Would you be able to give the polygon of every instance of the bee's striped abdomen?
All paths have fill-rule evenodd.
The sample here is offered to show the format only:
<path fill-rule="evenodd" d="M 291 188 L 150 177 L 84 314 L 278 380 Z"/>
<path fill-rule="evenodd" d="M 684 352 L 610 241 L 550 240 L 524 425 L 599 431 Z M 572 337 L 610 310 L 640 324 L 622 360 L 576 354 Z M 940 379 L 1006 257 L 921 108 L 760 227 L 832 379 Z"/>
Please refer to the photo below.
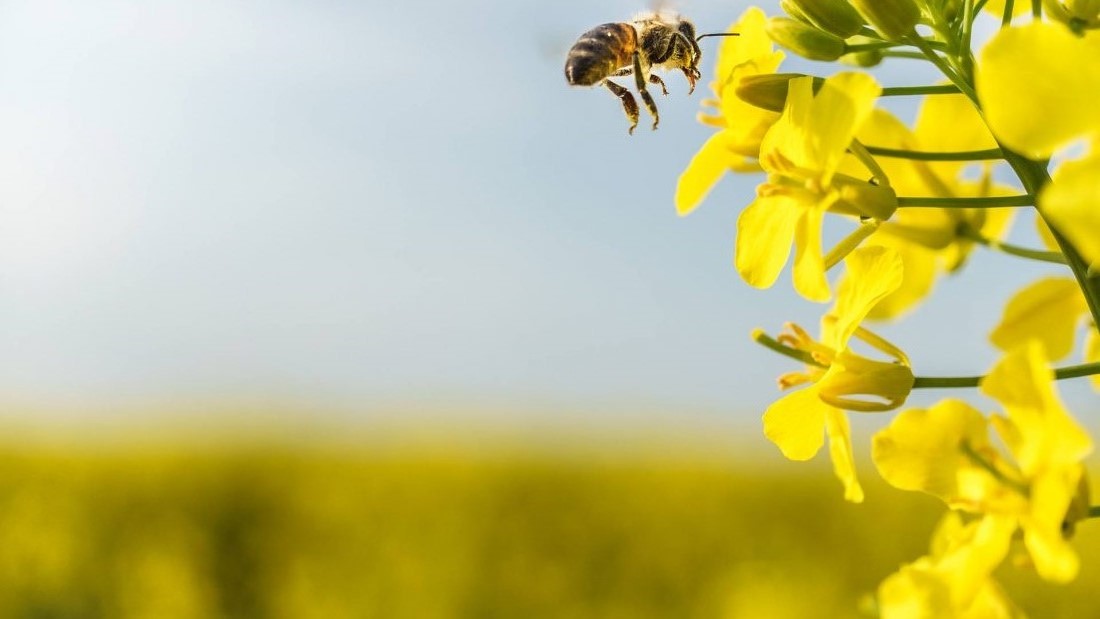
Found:
<path fill-rule="evenodd" d="M 581 35 L 568 54 L 565 69 L 566 78 L 569 84 L 583 86 L 594 85 L 620 68 L 629 65 L 637 45 L 636 31 L 632 25 L 625 23 L 607 23 L 596 27 Z"/>

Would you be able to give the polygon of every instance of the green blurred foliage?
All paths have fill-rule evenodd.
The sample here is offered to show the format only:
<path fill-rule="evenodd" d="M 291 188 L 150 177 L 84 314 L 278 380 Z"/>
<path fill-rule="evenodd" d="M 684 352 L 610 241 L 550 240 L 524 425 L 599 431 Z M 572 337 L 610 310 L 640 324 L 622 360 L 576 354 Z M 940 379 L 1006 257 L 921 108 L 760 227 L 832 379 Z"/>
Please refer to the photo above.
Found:
<path fill-rule="evenodd" d="M 352 450 L 228 448 L 203 452 L 135 447 L 111 451 L 9 450 L 0 455 L 0 616 L 16 618 L 434 618 L 756 618 L 859 617 L 861 601 L 892 569 L 922 553 L 939 510 L 933 499 L 896 492 L 868 480 L 869 501 L 861 506 L 845 504 L 835 481 L 824 471 L 798 476 L 803 467 L 757 472 L 731 462 L 671 460 L 642 455 L 604 460 L 556 457 L 515 450 L 492 456 L 466 451 L 356 453 Z M 1025 571 L 1006 575 L 1014 597 L 1036 617 L 1092 617 L 1092 593 L 1100 583 L 1100 539 L 1085 522 L 1080 533 L 1084 570 L 1076 584 L 1061 588 L 1043 584 Z"/>

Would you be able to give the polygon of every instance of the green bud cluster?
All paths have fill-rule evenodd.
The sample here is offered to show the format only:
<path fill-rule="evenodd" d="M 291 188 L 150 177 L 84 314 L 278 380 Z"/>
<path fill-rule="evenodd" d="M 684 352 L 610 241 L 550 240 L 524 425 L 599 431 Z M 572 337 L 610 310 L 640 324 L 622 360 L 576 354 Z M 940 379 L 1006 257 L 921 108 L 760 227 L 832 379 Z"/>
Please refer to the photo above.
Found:
<path fill-rule="evenodd" d="M 811 60 L 830 61 L 836 60 L 844 54 L 846 46 L 842 38 L 807 24 L 799 20 L 787 17 L 771 17 L 766 25 L 766 32 L 773 41 L 803 57 Z"/>
<path fill-rule="evenodd" d="M 807 59 L 825 61 L 841 59 L 848 64 L 863 67 L 875 66 L 884 57 L 879 50 L 862 48 L 851 50 L 850 46 L 874 43 L 874 39 L 863 36 L 868 25 L 872 26 L 882 38 L 888 41 L 900 41 L 909 35 L 919 20 L 921 11 L 914 0 L 781 0 L 780 5 L 789 17 L 772 17 L 767 24 L 767 33 L 774 42 Z M 957 0 L 943 0 L 948 3 L 957 3 Z"/>

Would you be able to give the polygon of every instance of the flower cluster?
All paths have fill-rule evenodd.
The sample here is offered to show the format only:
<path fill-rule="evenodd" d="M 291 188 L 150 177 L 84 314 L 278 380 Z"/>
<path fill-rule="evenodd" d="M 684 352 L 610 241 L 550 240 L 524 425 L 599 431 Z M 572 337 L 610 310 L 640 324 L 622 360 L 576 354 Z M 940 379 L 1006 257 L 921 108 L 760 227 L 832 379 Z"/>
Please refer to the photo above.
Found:
<path fill-rule="evenodd" d="M 826 444 L 847 501 L 864 499 L 854 463 L 848 413 L 890 413 L 902 408 L 914 388 L 974 387 L 999 405 L 987 414 L 962 399 L 946 399 L 926 409 L 901 410 L 872 438 L 871 457 L 881 477 L 898 489 L 928 493 L 942 500 L 947 511 L 934 534 L 929 552 L 883 580 L 875 604 L 881 618 L 1023 617 L 991 575 L 1010 555 L 1048 581 L 1069 582 L 1080 568 L 1069 540 L 1078 522 L 1100 512 L 1090 505 L 1084 461 L 1093 441 L 1059 401 L 1055 380 L 1089 376 L 1100 390 L 1100 115 L 1093 108 L 1100 76 L 1100 1 L 1055 0 L 781 0 L 785 15 L 769 17 L 752 7 L 730 28 L 741 36 L 724 39 L 701 121 L 718 130 L 689 162 L 676 187 L 675 206 L 682 216 L 694 211 L 726 173 L 763 173 L 754 198 L 739 211 L 733 263 L 752 287 L 769 288 L 791 262 L 793 288 L 809 302 L 830 302 L 817 336 L 790 322 L 778 337 L 755 331 L 754 340 L 804 366 L 779 378 L 781 389 L 793 389 L 763 412 L 764 434 L 791 460 L 809 460 Z M 1058 272 L 1024 286 L 1007 304 L 989 339 L 1003 355 L 982 377 L 919 376 L 907 355 L 863 323 L 900 318 L 930 296 L 939 277 L 960 273 L 977 247 L 1048 264 Z M 880 63 L 928 61 L 944 75 L 940 85 L 881 85 L 863 69 Z M 842 62 L 848 68 L 823 77 L 778 72 L 785 55 L 777 46 L 810 60 Z M 1044 247 L 1024 247 L 1004 242 L 1019 210 L 1033 212 Z M 902 96 L 924 97 L 912 128 L 890 113 L 884 99 Z M 824 247 L 822 229 L 827 218 L 846 223 L 850 232 L 831 247 Z M 974 44 L 975 25 L 984 19 L 1001 28 L 983 45 Z M 1086 363 L 1052 369 L 1079 346 Z M 871 356 L 854 351 L 857 340 Z M 1019 182 L 1000 183 L 1011 172 Z"/>

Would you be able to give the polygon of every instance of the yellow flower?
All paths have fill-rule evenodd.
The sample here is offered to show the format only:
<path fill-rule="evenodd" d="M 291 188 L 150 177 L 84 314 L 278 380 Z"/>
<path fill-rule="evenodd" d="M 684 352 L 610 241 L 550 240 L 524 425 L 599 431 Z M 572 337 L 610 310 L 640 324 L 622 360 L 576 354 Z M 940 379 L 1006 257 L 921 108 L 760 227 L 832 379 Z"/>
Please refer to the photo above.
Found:
<path fill-rule="evenodd" d="M 716 98 L 704 100 L 702 105 L 718 109 L 719 115 L 700 114 L 700 121 L 721 130 L 710 138 L 693 158 L 679 179 L 675 195 L 676 211 L 681 215 L 686 215 L 695 209 L 710 190 L 727 171 L 742 172 L 759 172 L 760 167 L 757 161 L 761 143 L 766 132 L 779 117 L 778 113 L 759 108 L 743 101 L 736 94 L 737 88 L 745 77 L 775 72 L 784 57 L 783 52 L 775 51 L 771 40 L 765 32 L 766 16 L 760 8 L 750 7 L 731 28 L 741 36 L 724 38 L 719 51 L 715 79 L 710 86 Z"/>
<path fill-rule="evenodd" d="M 901 284 L 902 274 L 900 261 L 894 252 L 884 248 L 861 248 L 849 255 L 845 262 L 850 275 L 840 287 L 835 307 L 822 321 L 822 342 L 815 341 L 797 325 L 789 325 L 793 333 L 782 337 L 780 341 L 811 356 L 815 363 L 807 366 L 806 371 L 787 374 L 780 378 L 781 388 L 809 384 L 807 388 L 788 394 L 770 406 L 763 415 L 765 435 L 779 447 L 785 456 L 793 460 L 809 460 L 821 449 L 826 434 L 830 443 L 830 453 L 835 472 L 845 487 L 845 499 L 860 502 L 864 496 L 854 468 L 848 422 L 842 409 L 864 411 L 885 411 L 901 406 L 911 389 L 913 377 L 905 354 L 884 340 L 860 328 L 859 323 L 878 300 Z M 856 354 L 847 347 L 852 335 L 896 358 L 896 362 L 875 361 Z"/>
<path fill-rule="evenodd" d="M 943 499 L 950 507 L 975 513 L 1009 516 L 1023 532 L 1024 543 L 1039 574 L 1045 579 L 1062 582 L 1072 579 L 1078 570 L 1078 560 L 1064 537 L 1075 521 L 1083 516 L 1084 492 L 1082 459 L 1092 450 L 1091 440 L 1062 407 L 1053 386 L 1053 373 L 1047 366 L 1040 343 L 1033 340 L 1009 352 L 982 381 L 981 390 L 1004 406 L 1005 415 L 995 415 L 989 421 L 1012 456 L 1011 461 L 1000 454 L 989 442 L 985 418 L 963 402 L 947 400 L 927 410 L 907 410 L 897 416 L 890 426 L 874 437 L 871 456 L 884 479 L 902 489 L 925 491 Z"/>
<path fill-rule="evenodd" d="M 869 116 L 881 89 L 870 76 L 858 73 L 841 73 L 826 79 L 815 97 L 810 76 L 791 80 L 784 113 L 767 134 L 761 147 L 761 163 L 769 177 L 757 188 L 757 199 L 744 210 L 739 218 L 734 265 L 748 284 L 760 288 L 771 287 L 790 256 L 792 241 L 795 247 L 794 288 L 806 299 L 825 302 L 832 296 L 826 279 L 821 240 L 821 230 L 826 210 L 863 215 L 882 220 L 887 219 L 896 207 L 896 198 L 892 190 L 838 173 L 838 168 L 857 130 Z"/>
<path fill-rule="evenodd" d="M 1025 543 L 1040 575 L 1048 579 L 1064 582 L 1073 578 L 1077 571 L 1077 558 L 1063 537 L 1064 524 L 1084 472 L 1080 461 L 1092 451 L 1091 439 L 1069 415 L 1060 402 L 1053 386 L 1053 373 L 1045 363 L 1041 347 L 1034 341 L 1007 354 L 982 382 L 982 392 L 1003 404 L 1007 416 L 994 416 L 991 421 L 1011 453 L 1030 488 L 1030 510 L 1019 515 Z"/>
<path fill-rule="evenodd" d="M 940 273 L 955 273 L 964 265 L 975 243 L 963 233 L 970 231 L 992 239 L 1003 237 L 1013 217 L 1013 209 L 971 209 L 911 208 L 899 210 L 864 243 L 892 247 L 902 258 L 906 275 L 902 286 L 873 309 L 868 318 L 877 319 L 896 318 L 929 295 Z M 922 152 L 983 150 L 997 147 L 995 141 L 971 103 L 962 95 L 927 96 L 918 114 L 914 132 L 888 112 L 876 109 L 858 134 L 858 140 L 869 146 Z M 988 167 L 979 181 L 959 180 L 965 162 L 934 162 L 880 156 L 877 160 L 897 194 L 914 197 L 978 197 L 1015 194 L 1015 189 L 992 183 Z M 867 173 L 863 163 L 850 155 L 842 164 L 842 171 L 853 176 Z"/>
<path fill-rule="evenodd" d="M 873 461 L 886 481 L 899 489 L 926 492 L 943 500 L 950 508 L 981 512 L 990 502 L 1020 501 L 1019 494 L 988 474 L 983 464 L 1000 463 L 1000 456 L 988 439 L 988 422 L 979 412 L 960 400 L 946 399 L 927 409 L 909 409 L 896 416 L 889 427 L 875 435 L 872 444 Z"/>
<path fill-rule="evenodd" d="M 1011 519 L 1000 516 L 989 516 L 965 524 L 956 512 L 948 512 L 938 525 L 933 537 L 930 554 L 904 566 L 880 585 L 877 595 L 881 619 L 1003 619 L 1022 618 L 1023 614 L 1009 601 L 990 574 L 1007 554 L 1010 537 L 1015 526 Z"/>
<path fill-rule="evenodd" d="M 1090 316 L 1087 304 L 1076 281 L 1067 277 L 1050 277 L 1039 280 L 1021 290 L 1008 302 L 1001 320 L 990 336 L 992 343 L 1002 350 L 1009 350 L 1032 338 L 1041 342 L 1049 360 L 1062 359 L 1072 351 L 1074 339 L 1082 319 Z M 1087 363 L 1100 363 L 1100 331 L 1091 321 L 1087 321 L 1087 334 L 1084 346 L 1083 361 Z M 1100 390 L 1100 375 L 1091 375 L 1090 380 L 1095 389 Z M 1054 243 L 1043 236 L 1049 246 Z M 1041 225 L 1040 231 L 1047 229 Z"/>
<path fill-rule="evenodd" d="M 1100 131 L 1100 115 L 1096 114 L 1094 93 L 1100 92 L 1100 37 L 1078 37 L 1061 24 L 1035 22 L 1026 26 L 1002 29 L 982 51 L 975 83 L 990 127 L 1003 144 L 1035 160 L 1047 159 L 1058 150 L 1080 140 L 1092 142 L 1094 152 Z M 1038 199 L 1040 211 L 1074 246 L 1094 269 L 1100 266 L 1100 156 L 1095 152 L 1082 159 L 1061 164 L 1053 182 L 1042 189 Z"/>

